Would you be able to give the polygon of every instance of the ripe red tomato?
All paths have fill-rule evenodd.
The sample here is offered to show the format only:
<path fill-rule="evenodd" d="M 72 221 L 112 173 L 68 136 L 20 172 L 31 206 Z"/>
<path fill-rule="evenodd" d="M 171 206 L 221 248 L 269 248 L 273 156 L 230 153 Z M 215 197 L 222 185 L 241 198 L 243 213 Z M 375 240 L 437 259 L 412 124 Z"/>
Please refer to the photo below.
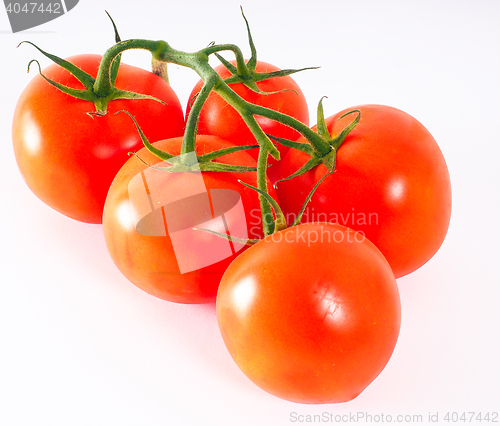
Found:
<path fill-rule="evenodd" d="M 295 118 L 308 126 L 309 121 L 309 112 L 305 97 L 296 82 L 289 76 L 283 76 L 257 82 L 257 86 L 264 92 L 272 92 L 285 90 L 279 93 L 265 95 L 254 92 L 241 83 L 230 84 L 231 89 L 248 102 L 275 110 Z M 218 136 L 237 145 L 254 145 L 256 141 L 253 135 L 235 109 L 229 105 L 216 93 L 212 92 L 204 104 L 199 118 L 198 133 Z M 264 117 L 256 116 L 257 121 L 265 132 L 274 136 L 291 140 L 296 140 L 300 137 L 299 133 L 289 127 Z M 270 72 L 279 71 L 279 68 L 267 63 L 258 61 L 255 72 Z M 200 80 L 192 90 L 187 107 L 187 114 L 189 114 L 192 100 L 202 87 L 203 82 Z M 230 73 L 223 64 L 214 69 L 224 79 L 230 77 Z M 288 148 L 277 144 L 282 159 Z M 272 181 L 278 167 L 274 166 L 268 170 Z M 277 161 L 270 157 L 269 164 L 276 165 Z M 256 159 L 259 152 L 250 152 Z M 230 62 L 235 66 L 235 61 Z"/>
<path fill-rule="evenodd" d="M 408 114 L 392 107 L 377 105 L 365 105 L 348 109 L 328 118 L 326 122 L 330 135 L 338 134 L 352 120 L 349 116 L 337 121 L 347 110 L 360 109 L 362 119 L 339 148 L 335 172 L 321 183 L 307 207 L 302 222 L 317 221 L 337 222 L 361 232 L 377 246 L 386 257 L 397 278 L 408 274 L 422 266 L 437 252 L 447 233 L 451 212 L 451 184 L 446 162 L 435 140 L 422 124 Z M 289 219 L 293 219 L 300 209 L 305 198 L 313 186 L 328 171 L 321 165 L 299 177 L 278 183 L 277 192 L 282 209 Z M 290 150 L 281 163 L 279 173 L 280 178 L 288 176 L 300 168 L 307 160 L 307 155 L 297 150 Z"/>
<path fill-rule="evenodd" d="M 271 394 L 290 401 L 302 403 L 332 403 L 349 401 L 361 393 L 381 372 L 392 355 L 400 330 L 400 300 L 395 278 L 386 260 L 377 248 L 362 235 L 341 225 L 325 223 L 306 223 L 272 234 L 237 257 L 226 271 L 220 284 L 216 303 L 217 319 L 223 339 L 232 357 L 243 372 L 257 385 Z"/>
<path fill-rule="evenodd" d="M 147 137 L 152 141 L 182 135 L 184 124 L 182 108 L 176 94 L 167 83 L 153 73 L 121 63 L 116 82 L 116 87 L 153 96 L 164 101 L 168 105 L 152 100 L 117 100 L 110 102 L 106 116 L 90 116 L 86 113 L 95 111 L 93 103 L 76 99 L 61 92 L 38 75 L 30 82 L 21 95 L 16 107 L 13 122 L 13 142 L 16 159 L 23 178 L 37 197 L 56 210 L 76 220 L 92 223 L 101 223 L 103 206 L 109 186 L 115 175 L 128 158 L 127 152 L 138 150 L 143 145 L 134 124 L 126 114 L 114 114 L 118 111 L 124 109 L 130 112 L 138 121 Z M 49 78 L 70 87 L 83 89 L 83 85 L 67 71 L 55 64 L 42 71 Z M 101 57 L 97 55 L 77 55 L 68 60 L 95 78 Z"/>
<path fill-rule="evenodd" d="M 148 167 L 134 156 L 125 163 L 116 176 L 110 188 L 104 209 L 103 226 L 106 243 L 112 259 L 122 273 L 133 283 L 148 293 L 163 299 L 180 303 L 205 303 L 215 301 L 218 286 L 224 272 L 235 256 L 247 247 L 241 244 L 231 244 L 225 239 L 201 230 L 192 230 L 193 226 L 224 233 L 228 231 L 235 238 L 262 238 L 262 226 L 258 193 L 241 184 L 238 179 L 256 187 L 256 172 L 239 173 L 219 172 L 185 173 L 169 173 Z M 198 136 L 196 148 L 199 155 L 235 145 L 214 136 Z M 221 157 L 218 161 L 228 164 L 255 167 L 256 162 L 245 150 Z M 182 137 L 156 142 L 155 146 L 174 155 L 179 155 Z M 144 148 L 137 153 L 146 162 L 154 165 L 161 161 Z M 150 224 L 138 221 L 133 217 L 149 214 Z M 155 213 L 158 221 L 154 225 Z M 271 187 L 271 195 L 276 196 Z M 211 197 L 205 199 L 207 192 Z"/>

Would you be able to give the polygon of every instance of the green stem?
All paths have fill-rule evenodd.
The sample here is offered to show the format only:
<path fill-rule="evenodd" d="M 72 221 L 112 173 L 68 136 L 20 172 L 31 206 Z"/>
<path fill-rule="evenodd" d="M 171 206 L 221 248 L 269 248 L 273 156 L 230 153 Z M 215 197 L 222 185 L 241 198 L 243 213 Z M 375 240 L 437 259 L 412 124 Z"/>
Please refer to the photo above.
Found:
<path fill-rule="evenodd" d="M 222 80 L 213 90 L 217 93 L 241 115 L 244 120 L 245 115 L 256 115 L 265 117 L 286 125 L 297 131 L 306 138 L 309 143 L 319 157 L 323 157 L 331 151 L 331 146 L 324 138 L 302 122 L 292 117 L 269 108 L 264 107 L 250 103 L 241 97 L 235 92 Z"/>
<path fill-rule="evenodd" d="M 192 106 L 186 124 L 181 151 L 181 155 L 191 152 L 195 152 L 196 148 L 196 137 L 199 115 L 206 100 L 217 82 L 217 79 L 213 76 L 209 76 L 205 81 Z"/>
<path fill-rule="evenodd" d="M 264 192 L 268 193 L 267 181 L 267 163 L 269 152 L 267 149 L 260 149 L 258 154 L 257 175 L 257 187 Z M 261 211 L 262 221 L 264 236 L 268 236 L 274 232 L 274 221 L 270 203 L 268 201 L 264 196 L 259 194 L 259 198 Z"/>
<path fill-rule="evenodd" d="M 300 121 L 292 117 L 274 110 L 257 105 L 248 103 L 248 109 L 255 115 L 260 115 L 286 125 L 291 128 L 297 131 L 306 138 L 309 143 L 319 157 L 327 155 L 331 150 L 330 144 L 326 141 L 317 133 L 309 127 Z"/>
<path fill-rule="evenodd" d="M 237 46 L 229 44 L 209 47 L 194 53 L 186 53 L 172 48 L 164 41 L 154 41 L 139 39 L 135 39 L 121 42 L 112 47 L 104 54 L 94 86 L 94 92 L 97 96 L 102 93 L 105 97 L 111 88 L 110 70 L 111 64 L 116 57 L 125 50 L 134 49 L 142 49 L 150 51 L 155 59 L 191 68 L 206 82 L 211 77 L 216 79 L 213 89 L 241 114 L 259 115 L 276 121 L 286 125 L 297 131 L 307 139 L 317 154 L 321 156 L 325 155 L 332 149 L 327 142 L 305 124 L 294 118 L 271 109 L 249 103 L 234 92 L 220 77 L 208 63 L 208 55 L 223 50 L 229 50 L 234 52 L 238 61 L 244 61 L 240 50 Z"/>
<path fill-rule="evenodd" d="M 96 79 L 93 89 L 95 95 L 99 97 L 106 97 L 112 92 L 113 88 L 111 73 L 112 73 L 112 64 L 116 57 L 126 50 L 133 49 L 144 49 L 153 52 L 159 48 L 159 44 L 165 42 L 158 42 L 138 39 L 136 40 L 130 40 L 119 42 L 107 50 L 101 61 Z"/>
<path fill-rule="evenodd" d="M 270 153 L 270 148 L 267 144 L 263 143 L 258 139 L 268 138 L 267 137 L 258 124 L 253 116 L 242 116 L 250 129 L 255 135 L 260 146 L 257 163 L 257 187 L 263 192 L 268 193 L 267 178 L 267 167 L 268 157 Z M 270 203 L 263 195 L 259 194 L 259 198 L 261 211 L 263 231 L 265 236 L 272 234 L 274 231 L 274 220 Z"/>
<path fill-rule="evenodd" d="M 216 45 L 203 49 L 203 52 L 208 55 L 222 51 L 231 51 L 235 54 L 237 70 L 239 75 L 244 78 L 250 78 L 251 74 L 248 68 L 247 68 L 243 54 L 241 50 L 238 46 L 231 44 L 224 44 L 222 45 Z"/>
<path fill-rule="evenodd" d="M 194 53 L 188 53 L 172 49 L 169 44 L 163 41 L 153 41 L 137 39 L 120 42 L 112 47 L 104 54 L 94 86 L 95 95 L 107 96 L 112 86 L 110 75 L 112 61 L 125 50 L 134 49 L 144 49 L 151 52 L 154 60 L 172 63 L 193 69 L 204 80 L 204 85 L 195 102 L 188 118 L 181 154 L 195 151 L 196 133 L 198 117 L 204 102 L 212 90 L 217 93 L 240 114 L 260 145 L 257 169 L 257 182 L 259 190 L 268 194 L 267 179 L 267 161 L 270 154 L 275 158 L 279 160 L 279 151 L 262 129 L 254 116 L 262 116 L 286 125 L 297 131 L 306 138 L 316 153 L 320 157 L 326 156 L 332 149 L 328 141 L 301 122 L 289 116 L 270 109 L 249 103 L 230 88 L 209 64 L 209 55 L 221 51 L 231 51 L 235 54 L 238 71 L 246 75 L 249 71 L 245 65 L 243 55 L 237 46 L 228 44 L 211 46 Z M 263 224 L 263 231 L 266 236 L 274 232 L 275 224 L 269 201 L 263 196 L 259 194 Z"/>

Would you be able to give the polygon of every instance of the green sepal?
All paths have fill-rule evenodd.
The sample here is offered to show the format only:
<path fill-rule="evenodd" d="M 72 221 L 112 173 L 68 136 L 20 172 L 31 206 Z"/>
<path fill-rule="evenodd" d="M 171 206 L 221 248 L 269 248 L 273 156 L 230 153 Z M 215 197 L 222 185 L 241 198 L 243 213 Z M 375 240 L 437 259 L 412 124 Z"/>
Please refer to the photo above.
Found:
<path fill-rule="evenodd" d="M 153 96 L 135 92 L 118 89 L 115 87 L 113 87 L 113 91 L 106 97 L 97 97 L 92 93 L 93 97 L 92 101 L 96 107 L 96 111 L 90 114 L 101 116 L 106 115 L 107 111 L 107 107 L 110 102 L 114 100 L 121 100 L 125 99 L 132 100 L 151 100 L 160 103 L 164 105 L 168 105 L 167 103 L 160 99 Z"/>
<path fill-rule="evenodd" d="M 257 82 L 267 80 L 273 78 L 288 76 L 295 73 L 307 70 L 313 69 L 317 69 L 320 67 L 305 67 L 307 68 L 295 69 L 289 69 L 281 70 L 270 72 L 260 72 L 262 73 L 254 72 L 251 73 L 253 82 Z M 241 83 L 245 83 L 244 79 L 235 72 L 234 72 L 232 76 L 225 79 L 226 84 Z M 276 92 L 270 92 L 273 93 L 278 93 Z"/>
<path fill-rule="evenodd" d="M 249 44 L 251 51 L 251 57 L 247 64 L 248 69 L 252 72 L 254 72 L 256 68 L 257 62 L 257 54 L 256 47 L 255 47 L 251 33 L 249 24 L 243 11 L 243 7 L 241 6 L 240 5 L 241 12 L 247 28 L 247 32 L 248 36 Z"/>
<path fill-rule="evenodd" d="M 192 228 L 193 230 L 197 230 L 201 231 L 208 232 L 217 236 L 225 239 L 231 242 L 234 242 L 247 245 L 253 245 L 262 240 L 257 239 L 244 239 L 236 237 L 226 234 L 217 232 L 209 229 L 201 228 Z"/>
<path fill-rule="evenodd" d="M 255 81 L 259 81 L 266 80 L 272 78 L 288 76 L 302 71 L 310 70 L 315 69 L 319 69 L 319 67 L 304 67 L 306 68 L 294 69 L 287 69 L 281 70 L 265 73 L 254 73 L 254 79 Z"/>
<path fill-rule="evenodd" d="M 238 72 L 238 68 L 217 53 L 215 53 L 216 56 L 232 75 L 224 80 L 227 85 L 231 84 L 242 83 L 248 88 L 256 93 L 266 95 L 274 94 L 294 89 L 287 89 L 271 92 L 266 92 L 261 90 L 256 83 L 260 81 L 264 81 L 273 78 L 287 76 L 302 71 L 312 69 L 316 69 L 319 67 L 311 67 L 299 69 L 288 69 L 265 73 L 259 73 L 255 72 L 258 61 L 257 60 L 257 52 L 251 33 L 250 27 L 248 21 L 245 16 L 242 7 L 240 7 L 242 15 L 246 25 L 249 43 L 251 51 L 251 58 L 244 64 L 237 64 L 243 68 L 242 72 Z"/>
<path fill-rule="evenodd" d="M 335 169 L 336 163 L 337 151 L 336 149 L 332 147 L 332 149 L 329 153 L 324 156 L 320 158 L 321 161 L 325 166 L 329 172 L 331 172 Z"/>
<path fill-rule="evenodd" d="M 320 100 L 318 104 L 317 113 L 317 126 L 318 134 L 324 138 L 324 139 L 329 140 L 331 139 L 331 136 L 327 128 L 324 115 L 323 102 L 322 104 L 323 99 L 327 96 L 323 96 Z"/>
<path fill-rule="evenodd" d="M 263 91 L 257 86 L 256 81 L 263 81 L 279 75 L 272 75 L 276 73 L 281 73 L 281 70 L 274 73 L 256 73 L 250 70 L 248 70 L 249 77 L 244 77 L 238 74 L 238 69 L 219 54 L 215 53 L 216 56 L 232 75 L 223 80 L 227 84 L 244 84 L 248 88 L 254 92 L 260 94 L 267 95 L 274 94 L 293 89 L 284 89 L 279 91 L 267 92 Z"/>
<path fill-rule="evenodd" d="M 40 63 L 36 60 L 31 60 L 28 65 L 28 73 L 32 63 L 36 63 L 39 70 L 39 74 L 44 80 L 64 93 L 81 100 L 89 101 L 93 101 L 92 94 L 88 90 L 80 89 L 76 89 L 65 86 L 50 79 L 43 74 L 41 68 Z"/>
<path fill-rule="evenodd" d="M 168 160 L 176 156 L 164 151 L 159 149 L 155 147 L 150 143 L 137 122 L 134 116 L 125 110 L 120 110 L 114 114 L 122 113 L 126 113 L 133 121 L 144 145 L 148 150 L 159 158 L 163 160 Z"/>
<path fill-rule="evenodd" d="M 131 100 L 137 99 L 154 100 L 154 101 L 162 103 L 163 105 L 167 105 L 167 103 L 155 97 L 148 95 L 140 93 L 128 91 L 118 89 L 114 89 L 116 90 L 106 99 L 112 100 L 125 99 L 133 99 Z"/>
<path fill-rule="evenodd" d="M 233 75 L 223 80 L 227 84 L 234 84 L 239 83 L 243 84 L 248 88 L 256 93 L 260 94 L 267 95 L 275 94 L 287 91 L 294 91 L 297 95 L 299 94 L 292 89 L 283 89 L 278 91 L 268 92 L 263 91 L 257 86 L 256 82 L 264 81 L 273 78 L 281 77 L 305 70 L 316 69 L 316 67 L 311 67 L 293 70 L 294 69 L 281 70 L 273 72 L 267 73 L 261 73 L 251 72 L 250 77 L 248 78 L 244 78 L 231 70 L 226 64 L 224 64 Z M 233 64 L 228 63 L 232 68 L 237 69 L 231 65 Z M 216 55 L 219 57 L 223 59 L 220 55 Z"/>
<path fill-rule="evenodd" d="M 86 89 L 92 90 L 95 79 L 89 74 L 79 68 L 68 61 L 46 52 L 33 43 L 29 41 L 22 41 L 18 46 L 18 48 L 21 44 L 26 43 L 31 45 L 34 47 L 45 56 L 69 72 L 83 84 Z"/>
<path fill-rule="evenodd" d="M 227 172 L 234 173 L 239 173 L 256 172 L 258 168 L 254 167 L 243 166 L 231 165 L 222 163 L 214 162 L 206 162 L 202 163 L 199 163 L 199 167 L 201 171 Z"/>
<path fill-rule="evenodd" d="M 204 163 L 186 164 L 180 162 L 178 157 L 174 157 L 163 161 L 171 165 L 165 167 L 149 164 L 136 153 L 132 152 L 128 155 L 133 155 L 146 166 L 153 169 L 173 173 L 188 173 L 211 172 L 224 172 L 239 173 L 254 172 L 257 170 L 255 167 L 237 166 L 220 163 L 208 162 Z"/>
<path fill-rule="evenodd" d="M 321 159 L 318 158 L 314 156 L 305 163 L 301 168 L 291 175 L 285 178 L 277 180 L 274 184 L 275 189 L 276 188 L 279 182 L 286 181 L 292 179 L 301 175 L 309 171 L 321 163 Z"/>
<path fill-rule="evenodd" d="M 282 138 L 276 137 L 272 135 L 266 133 L 267 136 L 271 139 L 279 143 L 284 146 L 291 148 L 296 149 L 305 153 L 311 156 L 315 153 L 313 149 L 310 145 L 306 143 L 302 143 Z"/>
<path fill-rule="evenodd" d="M 133 156 L 139 160 L 142 163 L 149 168 L 152 168 L 156 170 L 171 172 L 172 171 L 173 163 L 171 166 L 163 167 L 158 166 L 148 163 L 135 152 L 129 152 L 128 154 L 129 156 Z M 165 160 L 167 163 L 172 164 L 168 162 L 170 161 L 169 160 Z"/>
<path fill-rule="evenodd" d="M 357 117 L 347 126 L 341 131 L 341 133 L 331 140 L 330 143 L 335 149 L 338 149 L 344 141 L 348 135 L 356 126 L 359 122 L 361 118 L 361 111 L 357 109 L 348 112 L 342 115 L 338 120 L 339 120 L 353 113 L 357 113 Z"/>
<path fill-rule="evenodd" d="M 232 64 L 219 54 L 217 53 L 215 53 L 216 56 L 219 60 L 227 69 L 231 74 L 240 78 L 238 75 L 237 67 Z M 225 81 L 227 82 L 227 78 Z"/>
<path fill-rule="evenodd" d="M 336 171 L 331 171 L 327 173 L 316 183 L 316 184 L 310 192 L 306 198 L 299 213 L 291 226 L 295 226 L 299 224 L 301 221 L 302 217 L 309 202 L 316 190 L 326 177 L 334 173 Z"/>
<path fill-rule="evenodd" d="M 139 160 L 148 166 L 158 170 L 162 170 L 170 172 L 193 172 L 206 171 L 221 172 L 244 173 L 257 171 L 256 167 L 239 166 L 215 162 L 211 160 L 239 151 L 257 148 L 259 145 L 230 147 L 222 149 L 197 157 L 197 162 L 193 164 L 187 164 L 179 162 L 182 156 L 175 156 L 154 146 L 150 143 L 137 122 L 134 116 L 127 111 L 122 110 L 115 113 L 117 114 L 122 112 L 127 114 L 133 121 L 144 145 L 150 152 L 162 160 L 168 162 L 172 166 L 164 167 L 160 167 L 148 164 L 137 155 L 133 153 Z"/>
<path fill-rule="evenodd" d="M 43 74 L 39 62 L 35 60 L 30 61 L 28 65 L 28 72 L 32 63 L 36 62 L 38 66 L 40 75 L 50 84 L 59 90 L 68 95 L 78 99 L 88 101 L 94 104 L 96 111 L 88 113 L 91 116 L 96 115 L 101 116 L 107 114 L 107 106 L 110 101 L 121 99 L 141 99 L 152 100 L 165 104 L 165 102 L 152 96 L 118 89 L 114 86 L 114 81 L 116 77 L 119 64 L 119 56 L 111 63 L 110 76 L 111 86 L 104 93 L 97 95 L 97 90 L 94 90 L 96 79 L 70 62 L 44 51 L 33 43 L 28 41 L 22 41 L 19 45 L 26 43 L 31 45 L 48 58 L 74 76 L 77 80 L 81 82 L 85 89 L 75 89 L 56 82 L 50 79 Z M 116 31 L 114 36 L 119 37 Z"/>
<path fill-rule="evenodd" d="M 286 91 L 290 90 L 292 89 L 288 89 L 278 90 L 280 91 L 267 92 L 263 91 L 259 88 L 254 80 L 247 80 L 243 81 L 243 83 L 247 88 L 258 94 L 265 95 L 270 95 L 275 94 Z"/>
<path fill-rule="evenodd" d="M 120 63 L 121 61 L 121 54 L 119 54 L 114 60 L 112 64 L 111 69 L 110 75 L 112 84 L 114 85 L 116 81 Z M 115 37 L 115 42 L 118 43 L 122 40 L 121 39 L 114 21 L 111 16 L 106 10 L 105 12 L 108 16 L 113 26 Z"/>
<path fill-rule="evenodd" d="M 253 149 L 259 148 L 259 145 L 249 145 L 245 146 L 237 146 L 220 149 L 209 153 L 198 156 L 198 162 L 203 163 L 208 162 L 223 156 L 231 154 L 236 152 Z"/>

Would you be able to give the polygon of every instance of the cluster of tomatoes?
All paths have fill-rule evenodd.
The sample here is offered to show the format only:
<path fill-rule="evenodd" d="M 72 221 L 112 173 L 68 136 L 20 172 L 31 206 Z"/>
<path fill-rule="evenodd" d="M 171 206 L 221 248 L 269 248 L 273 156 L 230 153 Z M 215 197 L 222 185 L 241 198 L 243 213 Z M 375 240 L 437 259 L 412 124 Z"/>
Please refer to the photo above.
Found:
<path fill-rule="evenodd" d="M 93 115 L 94 103 L 64 94 L 57 85 L 83 90 L 82 82 L 67 70 L 54 63 L 34 78 L 20 97 L 14 114 L 13 141 L 18 167 L 31 190 L 47 204 L 70 218 L 89 223 L 101 223 L 112 260 L 130 281 L 152 295 L 175 303 L 216 303 L 217 320 L 229 352 L 242 371 L 261 388 L 281 398 L 302 403 L 331 403 L 352 400 L 378 376 L 392 355 L 400 330 L 400 302 L 396 279 L 418 269 L 436 253 L 446 236 L 451 212 L 451 182 L 443 155 L 430 133 L 413 117 L 395 108 L 378 105 L 362 105 L 341 112 L 317 124 L 334 136 L 345 129 L 351 119 L 344 113 L 356 109 L 361 116 L 338 150 L 334 174 L 321 163 L 297 177 L 287 179 L 309 162 L 308 152 L 279 144 L 280 160 L 271 159 L 267 174 L 269 195 L 278 202 L 289 226 L 302 213 L 301 223 L 264 236 L 258 193 L 249 186 L 256 186 L 256 172 L 231 172 L 169 173 L 168 185 L 160 179 L 162 160 L 147 149 L 132 119 L 119 111 L 126 110 L 157 149 L 179 156 L 186 122 L 180 101 L 168 83 L 151 72 L 120 63 L 115 86 L 159 99 L 119 99 L 110 101 L 105 115 Z M 195 151 L 198 157 L 237 145 L 256 145 L 255 138 L 238 112 L 214 91 L 207 97 L 199 116 Z M 308 126 L 309 110 L 302 91 L 289 75 L 258 81 L 258 92 L 241 83 L 230 84 L 231 89 L 247 101 L 287 115 Z M 196 228 L 205 216 L 192 217 L 201 196 L 210 195 L 211 214 L 206 221 L 235 237 L 245 237 L 254 244 L 244 244 Z M 307 140 L 295 130 L 270 118 L 255 116 L 261 128 L 272 137 L 307 144 Z M 232 152 L 215 160 L 225 164 L 256 168 L 259 148 Z M 82 55 L 67 59 L 75 66 L 96 78 L 102 56 Z M 257 61 L 255 72 L 275 72 L 277 67 Z M 224 64 L 214 70 L 224 79 L 232 76 Z M 216 194 L 237 194 L 223 197 L 222 208 L 215 207 Z M 176 207 L 175 212 L 167 211 L 164 192 Z M 193 90 L 186 110 L 203 85 L 202 80 Z M 305 207 L 304 202 L 319 180 L 323 179 Z M 176 224 L 167 219 L 173 213 Z"/>

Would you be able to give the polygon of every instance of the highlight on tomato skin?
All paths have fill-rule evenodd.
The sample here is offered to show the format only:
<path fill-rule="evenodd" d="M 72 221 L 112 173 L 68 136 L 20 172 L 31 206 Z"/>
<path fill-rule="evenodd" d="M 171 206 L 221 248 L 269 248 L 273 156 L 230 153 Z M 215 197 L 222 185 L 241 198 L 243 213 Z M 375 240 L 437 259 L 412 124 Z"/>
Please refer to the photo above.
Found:
<path fill-rule="evenodd" d="M 360 121 L 347 137 L 337 152 L 335 173 L 325 178 L 311 199 L 304 213 L 302 222 L 313 221 L 337 222 L 363 233 L 378 247 L 387 259 L 397 278 L 407 275 L 418 269 L 432 258 L 444 242 L 450 222 L 452 203 L 451 180 L 445 159 L 436 141 L 428 130 L 412 116 L 396 108 L 382 105 L 362 105 L 346 109 L 325 119 L 330 135 L 337 135 L 349 123 L 350 117 L 340 118 L 348 111 L 358 109 L 361 113 Z M 279 201 L 285 215 L 293 220 L 301 209 L 303 201 L 311 189 L 327 172 L 326 168 L 322 164 L 298 177 L 278 183 L 277 190 Z M 279 164 L 278 180 L 289 176 L 301 167 L 308 159 L 307 155 L 297 150 L 290 149 Z"/>
<path fill-rule="evenodd" d="M 354 399 L 381 373 L 392 355 L 400 331 L 401 313 L 399 293 L 392 270 L 381 252 L 361 234 L 341 225 L 326 223 L 306 223 L 272 234 L 237 257 L 225 272 L 218 290 L 216 305 L 217 319 L 223 340 L 232 358 L 247 377 L 264 390 L 280 398 L 294 402 L 312 404 L 345 402 Z"/>

